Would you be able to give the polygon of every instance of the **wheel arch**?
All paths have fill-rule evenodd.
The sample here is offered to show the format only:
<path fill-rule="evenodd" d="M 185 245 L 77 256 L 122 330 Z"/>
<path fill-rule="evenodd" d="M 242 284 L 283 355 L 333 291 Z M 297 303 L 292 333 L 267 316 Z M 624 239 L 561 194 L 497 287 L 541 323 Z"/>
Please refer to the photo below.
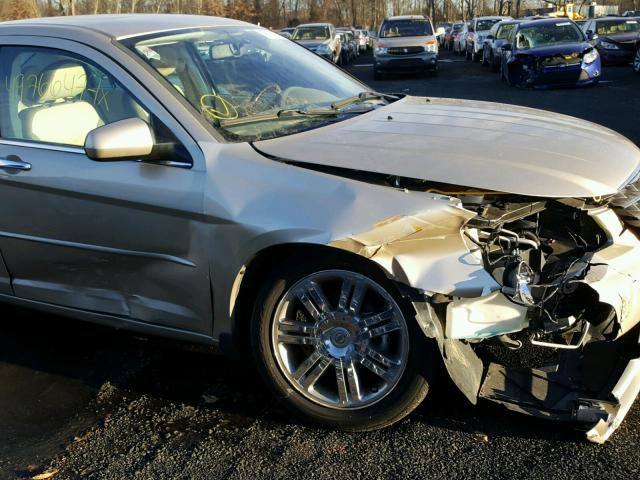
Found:
<path fill-rule="evenodd" d="M 307 243 L 285 243 L 267 247 L 254 254 L 236 274 L 231 295 L 229 307 L 231 326 L 231 342 L 221 342 L 221 346 L 224 351 L 232 355 L 243 354 L 249 352 L 250 342 L 249 328 L 254 306 L 253 300 L 257 295 L 262 283 L 275 266 L 296 257 L 312 255 L 316 256 L 325 255 L 342 259 L 368 272 L 376 277 L 390 279 L 389 275 L 382 266 L 374 261 L 352 252 L 343 249 L 321 244 Z"/>

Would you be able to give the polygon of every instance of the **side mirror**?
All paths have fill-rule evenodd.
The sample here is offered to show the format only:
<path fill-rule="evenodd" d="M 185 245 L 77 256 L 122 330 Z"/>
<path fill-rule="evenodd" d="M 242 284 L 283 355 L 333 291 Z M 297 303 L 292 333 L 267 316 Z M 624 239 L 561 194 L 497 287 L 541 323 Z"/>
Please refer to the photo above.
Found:
<path fill-rule="evenodd" d="M 155 139 L 150 126 L 140 118 L 131 118 L 116 122 L 94 129 L 87 135 L 84 148 L 87 156 L 93 160 L 100 161 L 112 161 L 134 159 L 142 159 L 151 155 L 155 144 Z"/>
<path fill-rule="evenodd" d="M 485 38 L 488 40 L 494 40 L 494 36 L 493 35 L 489 35 Z"/>
<path fill-rule="evenodd" d="M 93 129 L 86 137 L 84 149 L 87 156 L 94 161 L 106 162 L 117 161 L 138 160 L 179 167 L 188 168 L 192 166 L 192 159 L 184 147 L 176 143 L 156 143 L 154 134 L 149 124 L 140 118 L 129 118 Z"/>
<path fill-rule="evenodd" d="M 512 45 L 508 43 L 506 43 L 502 45 L 501 48 L 503 51 L 512 51 Z"/>
<path fill-rule="evenodd" d="M 594 32 L 591 30 L 587 30 L 585 33 L 588 40 L 592 40 L 594 36 Z"/>

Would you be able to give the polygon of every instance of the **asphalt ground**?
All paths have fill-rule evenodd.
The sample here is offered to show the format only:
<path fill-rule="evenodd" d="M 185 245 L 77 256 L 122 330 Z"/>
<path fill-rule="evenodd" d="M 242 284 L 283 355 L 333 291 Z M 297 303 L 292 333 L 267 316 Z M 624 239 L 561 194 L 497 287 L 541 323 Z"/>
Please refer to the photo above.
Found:
<path fill-rule="evenodd" d="M 295 421 L 269 394 L 249 362 L 226 359 L 199 347 L 129 334 L 3 305 L 0 309 L 0 479 L 31 478 L 44 473 L 55 479 L 253 479 L 306 478 L 313 479 L 392 478 L 546 478 L 640 478 L 640 407 L 637 402 L 611 441 L 602 446 L 590 444 L 571 425 L 534 420 L 482 401 L 473 407 L 445 380 L 436 385 L 425 402 L 409 417 L 394 427 L 372 433 L 349 434 L 308 427 Z M 471 64 L 458 57 L 444 53 L 438 76 L 406 75 L 373 82 L 371 56 L 363 56 L 347 69 L 377 90 L 429 96 L 443 96 L 504 102 L 546 109 L 598 122 L 622 133 L 640 145 L 640 79 L 629 67 L 605 68 L 602 84 L 592 88 L 543 91 L 512 89 L 478 64 Z"/>

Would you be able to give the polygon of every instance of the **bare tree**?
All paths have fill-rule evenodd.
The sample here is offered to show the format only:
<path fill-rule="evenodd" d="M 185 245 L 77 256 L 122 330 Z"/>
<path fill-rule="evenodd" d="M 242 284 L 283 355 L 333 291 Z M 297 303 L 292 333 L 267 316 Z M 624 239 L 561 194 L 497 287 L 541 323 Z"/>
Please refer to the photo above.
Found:
<path fill-rule="evenodd" d="M 465 20 L 477 15 L 500 14 L 523 14 L 527 7 L 544 5 L 541 0 L 0 0 L 0 12 L 4 18 L 44 15 L 50 16 L 63 15 L 114 13 L 171 13 L 196 14 L 233 17 L 273 28 L 292 26 L 309 21 L 328 21 L 340 26 L 350 24 L 356 27 L 376 29 L 387 15 L 414 14 L 424 14 L 430 16 L 435 23 L 443 21 Z M 632 9 L 640 4 L 640 0 L 599 0 L 603 2 L 614 2 L 622 9 Z"/>
<path fill-rule="evenodd" d="M 38 17 L 40 14 L 38 6 L 34 0 L 8 0 L 3 2 L 1 12 L 0 10 L 0 15 L 3 19 L 8 20 L 26 19 L 31 18 Z"/>

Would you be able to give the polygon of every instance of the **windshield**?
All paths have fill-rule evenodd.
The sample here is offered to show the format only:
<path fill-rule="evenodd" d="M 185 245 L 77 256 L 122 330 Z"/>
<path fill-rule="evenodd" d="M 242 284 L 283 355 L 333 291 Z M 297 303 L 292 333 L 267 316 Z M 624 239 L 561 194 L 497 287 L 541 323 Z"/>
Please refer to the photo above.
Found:
<path fill-rule="evenodd" d="M 426 19 L 408 19 L 404 20 L 390 20 L 383 23 L 380 36 L 381 38 L 402 37 L 427 36 L 433 35 L 430 21 Z"/>
<path fill-rule="evenodd" d="M 461 30 L 463 26 L 463 24 L 455 24 L 452 26 L 452 30 L 455 32 L 457 32 Z"/>
<path fill-rule="evenodd" d="M 490 30 L 493 25 L 500 21 L 500 19 L 486 19 L 484 20 L 478 20 L 476 24 L 476 31 L 485 31 Z"/>
<path fill-rule="evenodd" d="M 330 39 L 330 31 L 329 27 L 325 26 L 303 26 L 297 28 L 294 32 L 292 36 L 293 40 L 317 40 L 321 41 Z"/>
<path fill-rule="evenodd" d="M 629 33 L 640 32 L 640 23 L 636 20 L 617 20 L 597 21 L 597 34 L 602 35 L 609 35 Z"/>
<path fill-rule="evenodd" d="M 561 22 L 552 24 L 546 23 L 541 25 L 526 27 L 519 30 L 516 36 L 516 44 L 518 49 L 528 49 L 543 46 L 565 43 L 572 43 L 584 41 L 584 37 L 580 29 L 572 22 Z"/>
<path fill-rule="evenodd" d="M 280 114 L 329 108 L 336 103 L 367 91 L 367 87 L 306 49 L 266 29 L 240 26 L 236 27 L 220 27 L 125 40 L 125 44 L 154 68 L 158 73 L 213 125 L 231 140 L 241 141 L 285 135 L 331 121 L 327 117 L 306 115 L 297 116 Z"/>

